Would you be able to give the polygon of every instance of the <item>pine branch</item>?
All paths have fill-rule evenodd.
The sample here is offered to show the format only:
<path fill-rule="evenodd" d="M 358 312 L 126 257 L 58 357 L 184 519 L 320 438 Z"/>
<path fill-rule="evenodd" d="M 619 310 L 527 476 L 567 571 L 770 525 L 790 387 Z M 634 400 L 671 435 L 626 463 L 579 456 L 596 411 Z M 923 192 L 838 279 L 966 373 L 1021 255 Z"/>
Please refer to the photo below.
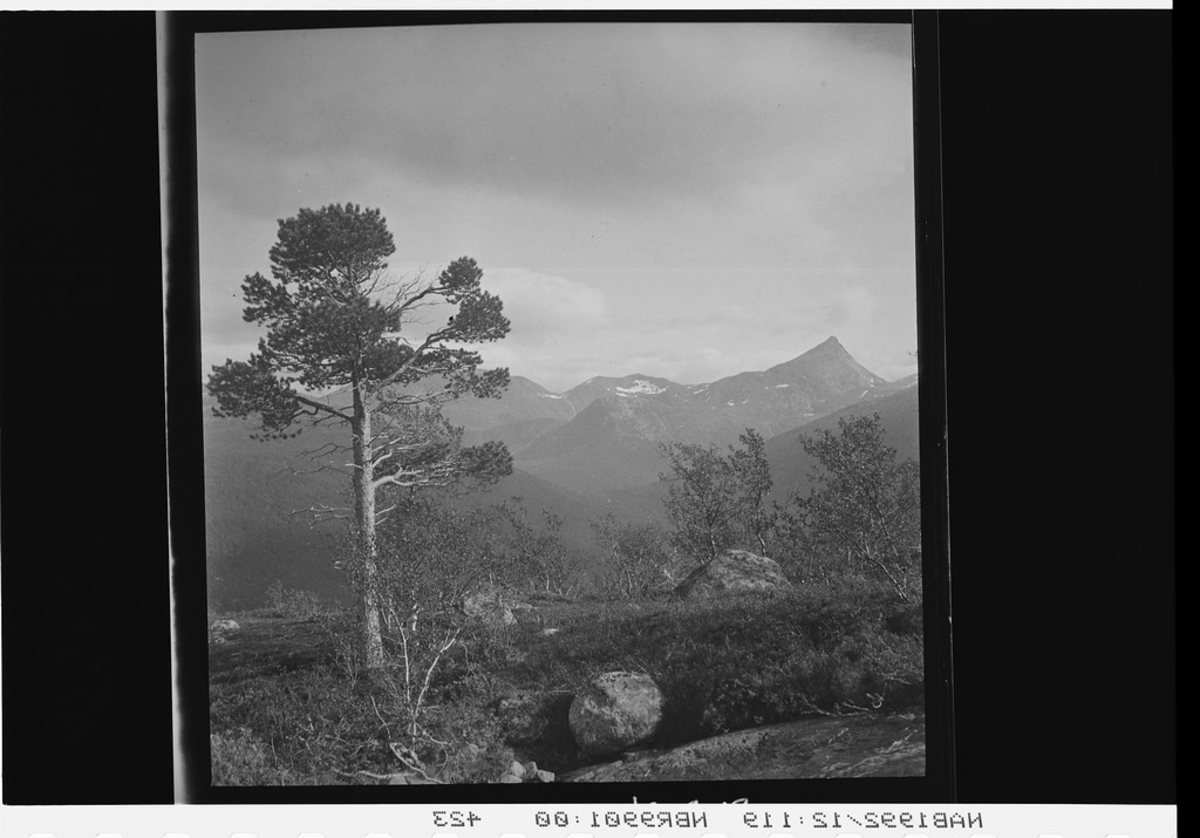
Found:
<path fill-rule="evenodd" d="M 320 411 L 339 418 L 347 422 L 352 421 L 352 416 L 327 404 L 309 398 L 293 392 L 293 397 L 300 403 L 309 406 L 315 410 Z"/>

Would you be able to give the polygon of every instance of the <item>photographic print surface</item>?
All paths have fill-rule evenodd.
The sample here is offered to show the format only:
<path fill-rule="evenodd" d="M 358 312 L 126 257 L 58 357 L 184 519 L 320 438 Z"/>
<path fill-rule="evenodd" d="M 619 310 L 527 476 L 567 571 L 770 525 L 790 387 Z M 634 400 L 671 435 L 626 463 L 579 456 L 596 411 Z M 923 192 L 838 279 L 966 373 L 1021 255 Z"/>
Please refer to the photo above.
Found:
<path fill-rule="evenodd" d="M 506 24 L 198 33 L 195 50 L 212 782 L 221 786 L 599 783 L 901 777 L 926 773 L 911 27 L 900 23 Z"/>

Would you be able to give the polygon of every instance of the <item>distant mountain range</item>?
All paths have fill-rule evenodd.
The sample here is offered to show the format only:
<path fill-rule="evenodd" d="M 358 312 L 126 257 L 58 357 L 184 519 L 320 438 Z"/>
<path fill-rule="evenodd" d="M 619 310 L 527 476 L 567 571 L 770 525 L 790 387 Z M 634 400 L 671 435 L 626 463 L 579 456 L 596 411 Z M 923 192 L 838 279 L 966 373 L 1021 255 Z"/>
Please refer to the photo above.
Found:
<path fill-rule="evenodd" d="M 526 445 L 512 448 L 516 463 L 525 471 L 576 490 L 611 491 L 655 481 L 665 465 L 657 445 L 670 441 L 725 445 L 737 443 L 738 434 L 751 427 L 767 438 L 866 399 L 880 398 L 899 389 L 858 364 L 833 336 L 802 355 L 761 372 L 744 372 L 706 384 L 684 385 L 644 375 L 592 379 L 559 397 L 579 411 L 570 419 L 553 428 L 547 421 L 544 430 Z M 492 431 L 504 435 L 503 424 Z"/>
<path fill-rule="evenodd" d="M 858 364 L 834 336 L 799 356 L 761 372 L 745 372 L 706 384 L 684 385 L 646 374 L 593 378 L 563 393 L 552 393 L 531 380 L 514 375 L 507 391 L 498 399 L 463 398 L 442 407 L 450 422 L 463 427 L 467 443 L 503 440 L 514 454 L 515 473 L 480 495 L 479 502 L 496 502 L 520 495 L 532 515 L 546 507 L 564 518 L 563 537 L 577 549 L 592 549 L 588 519 L 611 511 L 628 520 L 661 520 L 664 489 L 657 476 L 667 468 L 658 444 L 673 441 L 730 446 L 748 426 L 767 438 L 767 451 L 779 497 L 804 483 L 810 465 L 796 439 L 808 428 L 835 427 L 838 415 L 879 411 L 890 442 L 903 457 L 917 457 L 917 376 L 889 383 Z M 337 471 L 315 471 L 304 453 L 346 435 L 345 429 L 309 429 L 294 439 L 266 443 L 250 440 L 247 423 L 211 416 L 212 400 L 206 396 L 205 455 L 210 598 L 223 609 L 253 608 L 271 580 L 332 594 L 341 583 L 332 566 L 332 527 L 310 528 L 289 513 L 321 502 L 346 506 L 347 478 Z"/>
<path fill-rule="evenodd" d="M 873 394 L 885 394 L 904 387 L 886 382 L 857 363 L 834 336 L 804 354 L 760 372 L 744 372 L 706 384 L 684 385 L 645 374 L 592 378 L 564 393 L 555 394 L 527 379 L 515 376 L 502 399 L 463 398 L 444 408 L 450 420 L 487 439 L 517 436 L 508 427 L 539 423 L 545 428 L 526 445 L 558 424 L 568 424 L 600 400 L 611 413 L 626 417 L 638 416 L 640 407 L 648 411 L 648 426 L 636 433 L 658 428 L 662 438 L 696 442 L 736 439 L 738 432 L 751 426 L 768 436 L 796 426 Z"/>

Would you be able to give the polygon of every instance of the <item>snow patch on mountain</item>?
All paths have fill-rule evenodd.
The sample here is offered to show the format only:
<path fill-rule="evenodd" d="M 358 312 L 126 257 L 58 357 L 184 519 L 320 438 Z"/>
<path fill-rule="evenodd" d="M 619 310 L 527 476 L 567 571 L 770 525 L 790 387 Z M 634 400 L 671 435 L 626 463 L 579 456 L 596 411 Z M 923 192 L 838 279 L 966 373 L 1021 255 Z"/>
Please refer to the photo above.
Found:
<path fill-rule="evenodd" d="M 648 381 L 643 379 L 635 379 L 632 386 L 628 388 L 616 387 L 615 390 L 617 394 L 622 396 L 639 395 L 651 395 L 664 392 L 665 388 L 659 387 Z"/>

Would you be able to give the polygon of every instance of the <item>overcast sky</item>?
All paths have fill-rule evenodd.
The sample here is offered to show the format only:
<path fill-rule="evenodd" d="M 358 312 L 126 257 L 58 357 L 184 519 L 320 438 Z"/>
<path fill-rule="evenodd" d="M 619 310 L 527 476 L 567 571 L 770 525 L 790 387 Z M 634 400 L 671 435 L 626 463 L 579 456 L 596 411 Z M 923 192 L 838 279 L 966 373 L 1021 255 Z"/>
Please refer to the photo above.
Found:
<path fill-rule="evenodd" d="M 381 208 L 398 245 L 389 267 L 397 276 L 436 270 L 464 254 L 477 260 L 513 324 L 509 337 L 484 349 L 485 360 L 561 392 L 592 376 L 645 373 L 692 385 L 790 360 L 833 334 L 865 367 L 890 380 L 915 372 L 916 327 L 910 31 L 905 25 L 759 24 L 503 24 L 199 35 L 196 42 L 202 338 L 204 366 L 247 357 L 261 333 L 241 320 L 240 284 L 247 273 L 269 273 L 268 252 L 282 218 L 334 202 Z"/>

